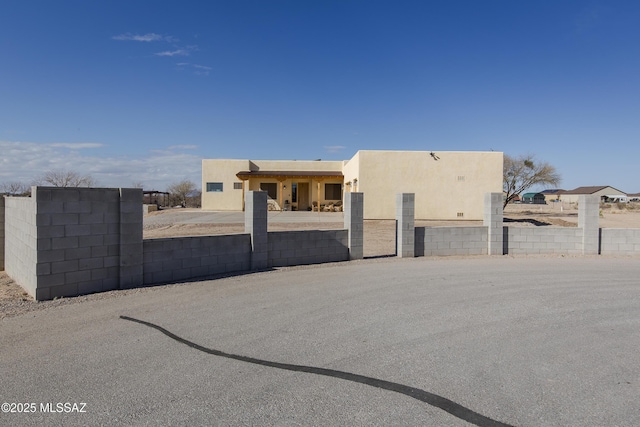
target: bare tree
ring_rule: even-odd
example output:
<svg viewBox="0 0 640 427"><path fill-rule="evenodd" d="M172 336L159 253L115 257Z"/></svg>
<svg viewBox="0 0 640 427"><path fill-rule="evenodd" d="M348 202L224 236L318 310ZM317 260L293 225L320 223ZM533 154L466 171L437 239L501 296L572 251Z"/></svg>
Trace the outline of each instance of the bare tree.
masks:
<svg viewBox="0 0 640 427"><path fill-rule="evenodd" d="M179 182L171 184L167 188L167 192L170 193L170 199L172 204L178 204L186 208L190 198L196 194L197 190L196 184L186 179Z"/></svg>
<svg viewBox="0 0 640 427"><path fill-rule="evenodd" d="M46 172L36 180L36 185L48 185L56 187L92 187L96 185L96 181L89 175L81 175L74 171L62 170L54 170Z"/></svg>
<svg viewBox="0 0 640 427"><path fill-rule="evenodd" d="M506 194L503 206L503 208L518 195L535 185L550 185L557 186L561 181L561 176L557 171L555 167L546 162L539 162L535 160L535 156L529 154L516 157L512 157L505 154L503 165L503 189Z"/></svg>
<svg viewBox="0 0 640 427"><path fill-rule="evenodd" d="M4 194L12 196L24 196L29 195L31 190L29 185L19 182L8 182L0 185L0 194Z"/></svg>

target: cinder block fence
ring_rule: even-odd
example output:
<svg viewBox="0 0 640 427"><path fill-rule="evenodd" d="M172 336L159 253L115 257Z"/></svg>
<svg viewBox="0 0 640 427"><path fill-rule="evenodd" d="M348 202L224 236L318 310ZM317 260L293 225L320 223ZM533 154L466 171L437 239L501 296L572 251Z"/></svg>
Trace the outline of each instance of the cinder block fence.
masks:
<svg viewBox="0 0 640 427"><path fill-rule="evenodd" d="M595 196L580 196L578 204L578 227L574 228L546 226L542 227L511 227L503 225L502 193L489 193L485 195L484 225L480 227L418 227L414 228L415 238L415 256L439 256L458 255L555 254L584 255L595 254L618 255L640 255L640 229L599 229L599 198ZM401 233L409 233L412 231L404 229Z"/></svg>
<svg viewBox="0 0 640 427"><path fill-rule="evenodd" d="M265 192L246 192L245 234L143 240L142 190L32 187L32 197L0 197L0 266L31 295L40 300L184 280L219 274L264 269L273 267L349 260L352 253L362 253L362 239L349 241L350 230L319 230L288 232L267 232L267 201ZM350 211L348 225L362 231L362 196L359 197Z"/></svg>
<svg viewBox="0 0 640 427"><path fill-rule="evenodd" d="M142 190L126 189L93 189L32 187L32 197L6 197L5 202L5 252L4 256L6 272L39 301L56 297L90 293L141 285L142 274Z"/></svg>
<svg viewBox="0 0 640 427"><path fill-rule="evenodd" d="M265 192L247 192L245 200L245 233L241 234L143 240L142 191L138 189L81 189L33 187L31 197L0 197L0 267L38 300L186 280L219 274L257 270L283 266L354 260L363 258L363 193L345 193L344 229L273 232L267 232L267 200ZM401 192L396 198L396 254L400 257L466 255L538 254L581 254L640 255L640 229L599 229L599 202L597 197L580 196L578 228L552 227L508 227L503 225L502 193L490 193L485 196L484 224L476 227L415 227L414 209L415 195Z"/></svg>
<svg viewBox="0 0 640 427"><path fill-rule="evenodd" d="M530 254L600 254L600 230L598 225L599 213L599 201L597 196L580 196L579 205L579 219L577 228L556 227L509 227L503 225L502 193L487 193L485 197L484 219L482 227L416 227L414 231L415 235L415 256L483 255ZM631 254L631 248L639 235L635 230L623 230L618 233L618 240L626 242L621 246L615 247L608 243L611 239L607 240L607 253L618 253ZM634 247L640 255L640 244ZM608 237L614 234L602 231ZM403 233L411 233L409 229Z"/></svg>

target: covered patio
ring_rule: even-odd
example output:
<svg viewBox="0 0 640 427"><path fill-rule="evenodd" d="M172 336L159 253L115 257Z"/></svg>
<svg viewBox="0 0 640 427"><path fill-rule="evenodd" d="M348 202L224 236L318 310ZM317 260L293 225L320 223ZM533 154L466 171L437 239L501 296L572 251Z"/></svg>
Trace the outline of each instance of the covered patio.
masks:
<svg viewBox="0 0 640 427"><path fill-rule="evenodd" d="M334 211L342 209L344 195L343 186L344 177L342 173L337 171L242 171L235 174L242 182L242 197L243 201L245 191L267 191L270 210L318 211L329 210Z"/></svg>

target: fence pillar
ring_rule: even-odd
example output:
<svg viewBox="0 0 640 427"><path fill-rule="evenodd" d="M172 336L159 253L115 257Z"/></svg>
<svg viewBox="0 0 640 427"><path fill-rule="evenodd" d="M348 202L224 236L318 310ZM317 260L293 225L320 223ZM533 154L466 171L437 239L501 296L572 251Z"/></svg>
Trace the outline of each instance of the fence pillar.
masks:
<svg viewBox="0 0 640 427"><path fill-rule="evenodd" d="M5 257L5 197L0 195L0 271L5 270L5 261L4 263Z"/></svg>
<svg viewBox="0 0 640 427"><path fill-rule="evenodd" d="M120 232L120 257L119 289L126 289L140 287L143 283L143 213L141 207L143 203L143 196L142 189L128 188L119 188Z"/></svg>
<svg viewBox="0 0 640 427"><path fill-rule="evenodd" d="M599 197L592 195L580 195L578 202L579 211L578 214L578 227L583 230L583 237L582 241L583 247L583 254L599 254Z"/></svg>
<svg viewBox="0 0 640 427"><path fill-rule="evenodd" d="M484 218L483 225L488 227L488 255L503 255L503 239L504 235L503 228L503 193L485 193L484 200Z"/></svg>
<svg viewBox="0 0 640 427"><path fill-rule="evenodd" d="M345 193L344 220L344 226L348 231L348 243L350 260L363 259L363 193L353 192Z"/></svg>
<svg viewBox="0 0 640 427"><path fill-rule="evenodd" d="M251 234L251 243L252 247L251 260L251 270L265 270L268 266L268 245L267 222L267 192L261 191L249 191L245 193L245 232Z"/></svg>
<svg viewBox="0 0 640 427"><path fill-rule="evenodd" d="M415 257L415 193L398 193L396 196L396 255L399 257Z"/></svg>

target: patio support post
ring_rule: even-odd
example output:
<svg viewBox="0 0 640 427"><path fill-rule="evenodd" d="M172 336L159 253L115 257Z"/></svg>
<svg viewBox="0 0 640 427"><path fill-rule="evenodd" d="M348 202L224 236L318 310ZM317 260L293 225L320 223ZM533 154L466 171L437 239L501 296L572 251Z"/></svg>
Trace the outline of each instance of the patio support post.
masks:
<svg viewBox="0 0 640 427"><path fill-rule="evenodd" d="M242 183L242 211L245 211L245 192L246 194L245 184L247 181L246 182L243 178Z"/></svg>
<svg viewBox="0 0 640 427"><path fill-rule="evenodd" d="M261 191L247 191L245 199L245 233L251 234L251 245L252 249L251 256L251 270L265 270L268 266L268 254L267 213L267 192Z"/></svg>
<svg viewBox="0 0 640 427"><path fill-rule="evenodd" d="M348 231L348 243L350 260L363 259L363 193L345 193L344 218L344 226Z"/></svg>
<svg viewBox="0 0 640 427"><path fill-rule="evenodd" d="M398 193L396 196L396 256L401 257L415 257L415 193Z"/></svg>
<svg viewBox="0 0 640 427"><path fill-rule="evenodd" d="M599 197L594 195L580 195L578 202L578 227L582 229L583 233L583 254L599 254Z"/></svg>
<svg viewBox="0 0 640 427"><path fill-rule="evenodd" d="M484 200L484 212L483 225L488 228L488 251L488 255L504 255L503 243L504 239L503 222L503 193L485 193Z"/></svg>

